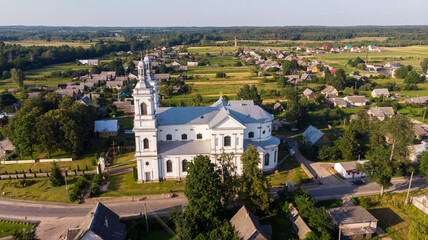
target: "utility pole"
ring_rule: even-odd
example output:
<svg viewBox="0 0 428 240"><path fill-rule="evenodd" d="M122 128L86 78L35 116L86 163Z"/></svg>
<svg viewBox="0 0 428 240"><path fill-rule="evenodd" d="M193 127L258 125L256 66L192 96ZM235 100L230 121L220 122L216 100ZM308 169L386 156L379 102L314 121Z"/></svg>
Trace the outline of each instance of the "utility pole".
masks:
<svg viewBox="0 0 428 240"><path fill-rule="evenodd" d="M407 193L406 199L404 205L407 205L408 203L408 199L410 190L413 177L414 171L412 171L411 178L410 177L409 187Z"/></svg>
<svg viewBox="0 0 428 240"><path fill-rule="evenodd" d="M66 187L68 198L69 196L69 190L67 182L67 169L65 169L65 176L64 174Z"/></svg>
<svg viewBox="0 0 428 240"><path fill-rule="evenodd" d="M339 236L338 240L342 239L341 238L341 224L339 224Z"/></svg>
<svg viewBox="0 0 428 240"><path fill-rule="evenodd" d="M146 202L144 205L145 218L146 222L146 226L147 232L149 232L149 228L148 221L147 213Z"/></svg>
<svg viewBox="0 0 428 240"><path fill-rule="evenodd" d="M425 118L426 112L426 105L424 109L423 121L423 123Z"/></svg>

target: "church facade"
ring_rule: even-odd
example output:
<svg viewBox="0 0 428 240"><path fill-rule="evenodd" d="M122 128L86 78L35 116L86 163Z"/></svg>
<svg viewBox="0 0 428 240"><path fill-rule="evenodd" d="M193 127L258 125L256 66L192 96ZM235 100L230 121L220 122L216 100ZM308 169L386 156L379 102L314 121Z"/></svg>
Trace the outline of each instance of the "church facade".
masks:
<svg viewBox="0 0 428 240"><path fill-rule="evenodd" d="M138 76L139 80L134 89L134 104L135 108L134 127L138 176L138 183L186 178L187 172L187 165L197 155L208 155L213 163L217 163L216 156L224 152L234 154L234 163L238 174L242 174L241 156L249 145L255 146L262 160L259 166L264 172L274 169L278 163L278 151L279 139L271 135L273 116L268 113L251 101L231 101L227 103L221 98L210 107L160 107L157 79L153 76L151 59L147 56L138 63Z"/></svg>

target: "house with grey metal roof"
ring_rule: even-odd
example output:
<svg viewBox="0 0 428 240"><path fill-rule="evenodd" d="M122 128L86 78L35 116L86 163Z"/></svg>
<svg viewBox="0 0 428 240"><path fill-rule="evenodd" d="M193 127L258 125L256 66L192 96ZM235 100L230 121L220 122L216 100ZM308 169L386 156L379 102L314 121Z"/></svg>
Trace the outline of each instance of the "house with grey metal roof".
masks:
<svg viewBox="0 0 428 240"><path fill-rule="evenodd" d="M391 107L371 107L368 112L368 115L369 113L370 117L375 118L381 121L383 121L387 118L389 118L395 115L394 109Z"/></svg>
<svg viewBox="0 0 428 240"><path fill-rule="evenodd" d="M107 138L111 136L118 136L119 126L118 120L114 119L112 120L99 120L95 121L94 128L94 133L98 134L100 137L104 137Z"/></svg>
<svg viewBox="0 0 428 240"><path fill-rule="evenodd" d="M302 134L302 135L304 138L304 142L307 143L315 145L327 145L331 144L331 142L326 135L326 134L314 127L315 126L310 125Z"/></svg>
<svg viewBox="0 0 428 240"><path fill-rule="evenodd" d="M374 89L371 93L372 97L381 97L379 96L389 97L390 95L389 90L386 88L383 88L379 89Z"/></svg>
<svg viewBox="0 0 428 240"><path fill-rule="evenodd" d="M145 57L138 65L138 76L139 80L133 92L134 102L134 129L136 141L136 153L138 176L138 182L158 181L184 178L187 174L187 163L191 162L195 156L201 154L210 156L213 163L218 163L215 156L224 152L233 153L234 157L233 161L238 174L242 173L242 165L239 159L246 149L251 145L257 149L260 159L259 168L265 171L270 171L278 165L278 151L279 139L271 135L273 116L249 100L224 101L221 96L218 101L210 106L184 107L160 107L158 90L159 84L151 68L151 61L149 57Z"/></svg>
<svg viewBox="0 0 428 240"><path fill-rule="evenodd" d="M342 239L356 239L371 238L374 233L376 232L378 220L365 209L361 206L352 206L348 207L341 207L329 209L325 210L332 216L334 223L338 225L341 232Z"/></svg>
<svg viewBox="0 0 428 240"><path fill-rule="evenodd" d="M100 202L98 202L97 206L87 214L83 221L78 228L72 228L68 230L66 239L69 240L126 240L126 225L119 221L119 216L114 212L105 206Z"/></svg>
<svg viewBox="0 0 428 240"><path fill-rule="evenodd" d="M230 221L230 223L234 229L237 235L240 240L271 240L272 229L270 225L262 225L254 214L244 205L240 209L232 218Z"/></svg>

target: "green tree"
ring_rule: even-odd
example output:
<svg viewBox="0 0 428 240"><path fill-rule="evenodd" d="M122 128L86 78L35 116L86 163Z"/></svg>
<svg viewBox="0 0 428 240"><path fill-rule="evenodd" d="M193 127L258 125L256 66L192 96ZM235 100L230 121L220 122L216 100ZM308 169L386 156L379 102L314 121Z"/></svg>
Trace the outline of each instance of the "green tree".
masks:
<svg viewBox="0 0 428 240"><path fill-rule="evenodd" d="M203 216L204 219L210 219L218 215L221 205L221 181L219 172L211 162L208 156L199 155L194 158L193 163L188 163L188 173L186 177L186 184L184 193L188 201L187 209L198 216Z"/></svg>
<svg viewBox="0 0 428 240"><path fill-rule="evenodd" d="M409 84L416 84L420 82L421 82L422 77L415 71L412 71L405 77L404 82L404 83Z"/></svg>
<svg viewBox="0 0 428 240"><path fill-rule="evenodd" d="M354 130L350 128L348 128L345 132L343 137L341 141L340 142L339 147L343 157L344 158L348 160L353 160L357 158L358 147L358 143L356 139L356 134Z"/></svg>
<svg viewBox="0 0 428 240"><path fill-rule="evenodd" d="M338 90L343 90L346 84L346 74L344 70L342 69L337 69L335 73L335 75L331 83L331 85L337 89Z"/></svg>
<svg viewBox="0 0 428 240"><path fill-rule="evenodd" d="M35 131L39 140L38 143L39 148L43 151L45 151L48 153L48 157L51 158L51 153L58 149L61 142L62 132L60 131L59 120L60 115L58 110L51 110L38 118L36 127Z"/></svg>
<svg viewBox="0 0 428 240"><path fill-rule="evenodd" d="M196 94L194 98L193 97L193 101L196 107L197 106L198 106L202 103L203 99L201 95L200 94Z"/></svg>
<svg viewBox="0 0 428 240"><path fill-rule="evenodd" d="M366 109L362 108L358 110L358 111L356 114L356 120L352 121L350 126L356 133L358 138L360 138L364 136L368 133L369 127L369 116Z"/></svg>
<svg viewBox="0 0 428 240"><path fill-rule="evenodd" d="M422 70L423 73L427 73L428 71L428 58L426 58L420 63Z"/></svg>
<svg viewBox="0 0 428 240"><path fill-rule="evenodd" d="M231 205L235 198L237 193L237 183L238 181L236 173L236 167L233 162L234 158L234 153L226 153L223 151L220 155L216 157L218 162L219 168L219 173L222 180L222 188L221 197L222 195L223 208L227 208Z"/></svg>
<svg viewBox="0 0 428 240"><path fill-rule="evenodd" d="M51 185L55 187L57 186L61 186L65 184L65 182L60 169L56 163L55 161L51 169L49 179L51 183Z"/></svg>
<svg viewBox="0 0 428 240"><path fill-rule="evenodd" d="M408 148L412 143L414 136L413 124L410 119L403 115L394 115L394 116L386 120L384 126L383 124L383 129L386 134L390 136L392 144L392 148L390 158L391 162L395 154L397 155L399 160L407 157Z"/></svg>
<svg viewBox="0 0 428 240"><path fill-rule="evenodd" d="M34 150L34 146L35 146L39 139L34 129L36 128L36 115L33 113L28 113L21 117L18 116L13 122L15 123L11 125L12 131L11 140L14 145L18 150L21 156L23 155L27 156L31 156L31 160L33 158L32 154Z"/></svg>
<svg viewBox="0 0 428 240"><path fill-rule="evenodd" d="M19 69L13 68L11 71L11 75L12 81L18 84L19 88L23 88L24 86L24 80L25 76L21 69Z"/></svg>
<svg viewBox="0 0 428 240"><path fill-rule="evenodd" d="M269 191L270 191L271 186L269 181L259 168L260 160L259 154L254 146L250 145L241 157L242 167L242 174L241 178L239 196L241 200L245 203L249 210L256 214L261 215L266 214L269 210L270 205L273 201Z"/></svg>
<svg viewBox="0 0 428 240"><path fill-rule="evenodd" d="M39 240L39 239L36 234L36 229L34 228L30 228L32 229L19 231L14 232L13 237L12 235L12 240Z"/></svg>
<svg viewBox="0 0 428 240"><path fill-rule="evenodd" d="M216 74L216 78L226 78L226 73L224 72L217 72Z"/></svg>
<svg viewBox="0 0 428 240"><path fill-rule="evenodd" d="M419 156L419 160L420 164L419 168L420 174L425 176L428 183L428 152L422 152Z"/></svg>
<svg viewBox="0 0 428 240"><path fill-rule="evenodd" d="M339 159L340 155L340 151L337 146L323 146L319 149L318 158L319 160L324 161L335 160Z"/></svg>
<svg viewBox="0 0 428 240"><path fill-rule="evenodd" d="M393 169L394 167L392 162L388 159L390 152L387 148L383 147L378 147L376 151L372 151L369 157L369 161L361 165L361 164L357 165L357 169L366 174L369 180L378 183L381 187L381 197L383 194L384 188L388 188L392 186L391 179L393 175Z"/></svg>
<svg viewBox="0 0 428 240"><path fill-rule="evenodd" d="M253 100L255 105L261 105L263 100L262 100L257 88L255 85L252 85L250 89L250 86L247 84L245 84L239 91L237 95L239 99L249 100Z"/></svg>
<svg viewBox="0 0 428 240"><path fill-rule="evenodd" d="M400 78L405 78L408 74L409 70L407 66L401 65L403 66L401 66L396 70L395 71L395 77Z"/></svg>
<svg viewBox="0 0 428 240"><path fill-rule="evenodd" d="M159 92L160 94L168 97L172 96L173 92L173 90L172 86L165 85L167 86L162 86L159 90Z"/></svg>

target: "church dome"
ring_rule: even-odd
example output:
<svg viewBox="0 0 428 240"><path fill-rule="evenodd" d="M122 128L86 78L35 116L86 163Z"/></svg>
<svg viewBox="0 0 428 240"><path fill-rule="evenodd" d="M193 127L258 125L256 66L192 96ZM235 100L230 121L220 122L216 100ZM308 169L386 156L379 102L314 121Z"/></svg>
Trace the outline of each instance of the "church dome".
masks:
<svg viewBox="0 0 428 240"><path fill-rule="evenodd" d="M151 65L152 61L151 58L147 55L146 55L144 59L144 61L148 66L150 62Z"/></svg>

